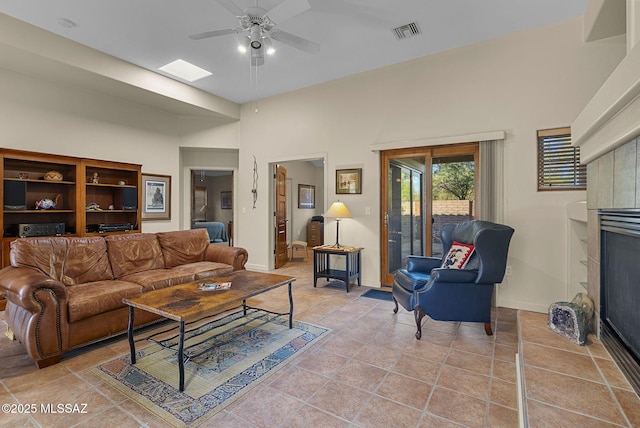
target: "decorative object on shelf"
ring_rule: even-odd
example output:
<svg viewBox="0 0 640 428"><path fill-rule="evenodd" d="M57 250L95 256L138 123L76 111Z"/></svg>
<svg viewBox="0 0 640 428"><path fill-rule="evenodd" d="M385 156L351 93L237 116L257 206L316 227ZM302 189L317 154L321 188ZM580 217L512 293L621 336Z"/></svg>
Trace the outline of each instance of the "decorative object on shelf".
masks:
<svg viewBox="0 0 640 428"><path fill-rule="evenodd" d="M61 195L57 194L54 200L46 198L35 202L35 209L38 210L52 210L57 208L57 206L59 199Z"/></svg>
<svg viewBox="0 0 640 428"><path fill-rule="evenodd" d="M98 172L94 172L93 174L92 181L90 181L94 184L99 184L99 176Z"/></svg>
<svg viewBox="0 0 640 428"><path fill-rule="evenodd" d="M362 180L362 168L357 168L355 169L340 169L336 170L336 194L361 194L362 192L361 184Z"/></svg>
<svg viewBox="0 0 640 428"><path fill-rule="evenodd" d="M257 167L257 162L254 154L253 159L253 186L251 191L253 195L253 209L256 209L257 193L258 176Z"/></svg>
<svg viewBox="0 0 640 428"><path fill-rule="evenodd" d="M143 199L142 220L171 220L171 215L170 205L171 197L171 176L154 174L150 174L142 173Z"/></svg>
<svg viewBox="0 0 640 428"><path fill-rule="evenodd" d="M29 174L25 172L21 172L17 174L16 178L21 179L27 179L29 178Z"/></svg>
<svg viewBox="0 0 640 428"><path fill-rule="evenodd" d="M124 180L119 180L118 182L118 186L119 185L123 186L127 184L126 183Z"/></svg>
<svg viewBox="0 0 640 428"><path fill-rule="evenodd" d="M60 172L53 170L45 173L43 179L46 181L62 181L63 177L63 176Z"/></svg>
<svg viewBox="0 0 640 428"><path fill-rule="evenodd" d="M311 208L315 208L315 186L313 185L298 184L298 209Z"/></svg>
<svg viewBox="0 0 640 428"><path fill-rule="evenodd" d="M97 202L89 202L86 207L86 210L89 211L102 211L102 209Z"/></svg>
<svg viewBox="0 0 640 428"><path fill-rule="evenodd" d="M232 207L232 192L230 191L221 191L221 209L231 209Z"/></svg>
<svg viewBox="0 0 640 428"><path fill-rule="evenodd" d="M339 244L339 223L342 218L351 218L352 216L349 210L343 202L337 201L332 204L329 209L323 216L331 218L336 218L336 242L334 246L335 248L339 248L343 247Z"/></svg>

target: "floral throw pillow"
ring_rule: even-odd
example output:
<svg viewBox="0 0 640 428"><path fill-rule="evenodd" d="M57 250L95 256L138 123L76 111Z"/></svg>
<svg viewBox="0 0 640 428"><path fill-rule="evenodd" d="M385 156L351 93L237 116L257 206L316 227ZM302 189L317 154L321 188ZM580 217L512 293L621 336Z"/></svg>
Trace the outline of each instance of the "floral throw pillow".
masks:
<svg viewBox="0 0 640 428"><path fill-rule="evenodd" d="M454 241L451 246L447 254L442 263L441 268L454 269L463 269L466 265L474 251L475 247L472 245L461 243Z"/></svg>

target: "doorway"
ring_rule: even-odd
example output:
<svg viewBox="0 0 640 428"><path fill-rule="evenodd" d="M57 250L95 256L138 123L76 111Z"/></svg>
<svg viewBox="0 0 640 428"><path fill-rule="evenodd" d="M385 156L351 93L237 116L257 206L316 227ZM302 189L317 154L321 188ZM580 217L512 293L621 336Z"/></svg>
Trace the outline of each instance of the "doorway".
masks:
<svg viewBox="0 0 640 428"><path fill-rule="evenodd" d="M232 245L233 227L233 193L234 177L233 171L225 170L209 170L201 169L191 171L191 191L190 228L206 228L211 242L223 244Z"/></svg>
<svg viewBox="0 0 640 428"><path fill-rule="evenodd" d="M282 266L288 262L289 244L294 241L301 241L308 242L308 226L313 219L320 217L324 214L326 197L325 192L325 155L317 155L309 158L293 159L270 163L269 168L273 178L271 187L270 208L269 212L272 229L270 235L269 243L272 253L269 269L275 269ZM308 189L303 196L312 198L300 202L301 189ZM277 167L283 167L286 171L286 175L277 171ZM284 192L284 200L280 198Z"/></svg>
<svg viewBox="0 0 640 428"><path fill-rule="evenodd" d="M393 276L396 271L404 266L409 255L442 257L442 248L440 237L440 230L444 224L462 222L475 217L475 196L478 183L478 171L479 143L467 143L453 145L392 150L381 152L381 232L381 283L385 286L390 286L393 282Z"/></svg>

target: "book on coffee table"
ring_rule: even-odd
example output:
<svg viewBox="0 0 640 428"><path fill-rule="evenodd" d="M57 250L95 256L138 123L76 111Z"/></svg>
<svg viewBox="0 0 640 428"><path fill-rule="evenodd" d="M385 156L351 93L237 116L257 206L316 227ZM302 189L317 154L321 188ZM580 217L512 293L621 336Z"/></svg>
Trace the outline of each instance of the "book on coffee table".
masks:
<svg viewBox="0 0 640 428"><path fill-rule="evenodd" d="M198 289L204 291L218 290L229 289L231 286L231 282L215 283L217 282L206 282L199 284Z"/></svg>

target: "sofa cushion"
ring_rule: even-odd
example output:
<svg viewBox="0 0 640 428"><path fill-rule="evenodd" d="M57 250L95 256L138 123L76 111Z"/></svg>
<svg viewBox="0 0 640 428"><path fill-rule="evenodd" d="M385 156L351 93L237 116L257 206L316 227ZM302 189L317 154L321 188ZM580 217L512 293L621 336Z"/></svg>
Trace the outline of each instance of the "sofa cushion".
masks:
<svg viewBox="0 0 640 428"><path fill-rule="evenodd" d="M188 230L157 233L158 240L162 249L165 267L170 268L190 263L199 262L205 260L206 251L209 244L209 237L206 229L192 229Z"/></svg>
<svg viewBox="0 0 640 428"><path fill-rule="evenodd" d="M141 285L144 292L160 289L175 285L193 281L195 280L195 275L191 272L172 269L157 269L135 273L122 277L121 280L135 283Z"/></svg>
<svg viewBox="0 0 640 428"><path fill-rule="evenodd" d="M164 268L164 260L162 256L162 250L155 234L137 233L132 234L127 234L111 235L106 237L109 258L112 268L114 277L119 279L127 275L150 270Z"/></svg>
<svg viewBox="0 0 640 428"><path fill-rule="evenodd" d="M69 322L75 322L99 314L123 307L124 307L123 298L133 297L141 294L143 288L138 284L116 280L100 281L75 285L67 288L68 292L68 312Z"/></svg>
<svg viewBox="0 0 640 428"><path fill-rule="evenodd" d="M173 269L182 272L187 272L195 274L195 280L220 276L228 275L233 272L233 266L223 263L203 261L179 266Z"/></svg>
<svg viewBox="0 0 640 428"><path fill-rule="evenodd" d="M59 281L68 286L77 284L114 279L109 260L105 239L101 237L34 237L30 238L21 238L12 242L10 257L12 266L36 268L53 279Z"/></svg>

